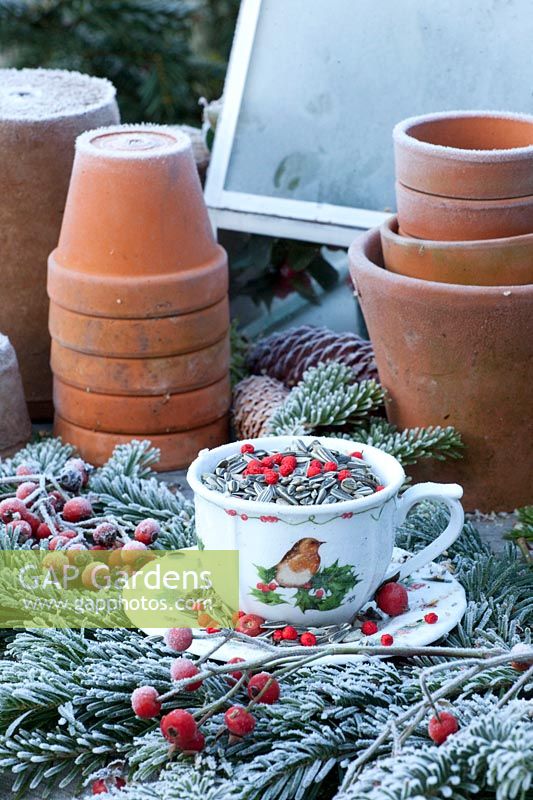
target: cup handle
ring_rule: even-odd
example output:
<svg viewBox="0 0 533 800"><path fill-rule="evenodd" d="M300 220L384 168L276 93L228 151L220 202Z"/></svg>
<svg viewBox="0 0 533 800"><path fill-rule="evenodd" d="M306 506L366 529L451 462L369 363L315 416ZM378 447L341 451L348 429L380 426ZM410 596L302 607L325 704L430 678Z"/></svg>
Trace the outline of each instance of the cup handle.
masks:
<svg viewBox="0 0 533 800"><path fill-rule="evenodd" d="M415 485L407 489L400 499L397 508L396 527L400 526L405 520L410 509L419 502L425 500L432 500L444 502L450 511L450 517L447 527L436 539L399 566L399 579L403 579L432 561L455 542L462 530L464 523L464 509L459 501L463 494L463 488L457 484L441 484L428 482Z"/></svg>

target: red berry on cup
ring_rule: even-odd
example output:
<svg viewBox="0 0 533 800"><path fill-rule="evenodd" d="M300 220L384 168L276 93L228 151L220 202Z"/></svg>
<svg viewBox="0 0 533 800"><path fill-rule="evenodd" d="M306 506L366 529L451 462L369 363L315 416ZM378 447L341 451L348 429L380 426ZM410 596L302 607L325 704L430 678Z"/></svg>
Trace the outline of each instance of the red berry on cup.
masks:
<svg viewBox="0 0 533 800"><path fill-rule="evenodd" d="M355 451L351 453L350 454L351 457L359 459L363 459L363 453L360 451Z"/></svg>
<svg viewBox="0 0 533 800"><path fill-rule="evenodd" d="M449 736L458 731L459 727L458 721L454 715L446 711L438 712L438 715L431 718L428 725L428 732L431 739L438 745L443 744Z"/></svg>
<svg viewBox="0 0 533 800"><path fill-rule="evenodd" d="M161 704L158 699L158 692L153 686L143 686L134 690L131 699L131 704L134 712L139 718L148 719L158 716L161 710Z"/></svg>
<svg viewBox="0 0 533 800"><path fill-rule="evenodd" d="M379 609L390 616L397 616L408 610L408 592L402 584L395 582L390 582L381 586L378 590L375 596L376 603Z"/></svg>
<svg viewBox="0 0 533 800"><path fill-rule="evenodd" d="M283 640L296 640L298 637L298 633L296 629L292 626L286 626L281 631Z"/></svg>
<svg viewBox="0 0 533 800"><path fill-rule="evenodd" d="M264 473L266 485L273 485L277 483L279 479L279 475L275 470L271 469L266 469Z"/></svg>
<svg viewBox="0 0 533 800"><path fill-rule="evenodd" d="M374 621L368 620L364 622L361 627L361 630L364 635L372 635L378 632L378 627Z"/></svg>
<svg viewBox="0 0 533 800"><path fill-rule="evenodd" d="M323 589L320 588L316 590L315 595L317 599L321 599L323 598L325 593Z"/></svg>
<svg viewBox="0 0 533 800"><path fill-rule="evenodd" d="M254 446L250 443L246 443L241 446L240 450L242 454L251 454L255 452L255 450Z"/></svg>
<svg viewBox="0 0 533 800"><path fill-rule="evenodd" d="M335 472L337 469L337 465L336 463L332 461L328 461L327 463L326 461L323 467L324 472Z"/></svg>
<svg viewBox="0 0 533 800"><path fill-rule="evenodd" d="M231 707L225 712L224 719L225 725L229 732L239 737L243 737L249 734L254 730L256 722L255 718L244 707L235 705Z"/></svg>
<svg viewBox="0 0 533 800"><path fill-rule="evenodd" d="M308 478L312 478L317 476L321 474L323 472L322 471L321 467L311 465L307 470L306 475Z"/></svg>
<svg viewBox="0 0 533 800"><path fill-rule="evenodd" d="M235 627L237 632L246 634L253 637L257 636L264 631L261 626L265 623L264 618L254 614L244 614L238 621Z"/></svg>
<svg viewBox="0 0 533 800"><path fill-rule="evenodd" d="M438 615L432 612L427 614L424 617L425 622L429 624L435 624L438 620Z"/></svg>
<svg viewBox="0 0 533 800"><path fill-rule="evenodd" d="M280 689L279 684L276 679L266 672L261 672L251 677L248 686L248 695L251 700L255 700L260 703L269 704L273 704L279 699L280 693Z"/></svg>
<svg viewBox="0 0 533 800"><path fill-rule="evenodd" d="M351 478L351 474L350 470L346 469L342 469L344 470L339 470L337 474L337 480L342 481L346 479Z"/></svg>
<svg viewBox="0 0 533 800"><path fill-rule="evenodd" d="M281 629L277 629L273 631L272 637L275 642L278 642L283 640L283 632Z"/></svg>

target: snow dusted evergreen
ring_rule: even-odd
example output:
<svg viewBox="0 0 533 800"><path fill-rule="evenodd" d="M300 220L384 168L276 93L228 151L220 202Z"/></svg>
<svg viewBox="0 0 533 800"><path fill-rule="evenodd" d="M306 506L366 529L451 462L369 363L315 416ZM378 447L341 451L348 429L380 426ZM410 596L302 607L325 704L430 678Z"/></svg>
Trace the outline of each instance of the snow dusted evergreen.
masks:
<svg viewBox="0 0 533 800"><path fill-rule="evenodd" d="M219 734L224 708L203 725L207 742L204 752L193 757L176 754L170 759L168 745L160 733L157 720L140 720L131 709L131 692L140 685L152 685L161 695L173 688L168 671L175 656L162 641L131 630L40 630L4 634L0 662L0 771L12 774L13 788L22 798L35 790L41 799L56 798L61 786L72 793L90 785L93 779L117 774L127 777L128 787L109 795L124 800L397 800L526 800L532 793L533 731L533 676L504 662L479 671L463 682L464 665L443 657L380 660L368 657L342 665L307 666L282 678L280 702L255 707L257 722L253 736L230 745ZM443 641L450 647L498 648L507 651L518 642L530 642L533 613L533 575L519 549L511 543L503 554L492 554L470 522L445 558L467 592L468 608L463 620ZM156 455L141 442L123 447L108 466L93 473L88 491L97 494L99 506L129 528L146 515L159 519L164 531L159 541L166 548L193 541L193 508L182 496L157 483L151 470ZM460 730L438 747L429 738L426 725L432 712L427 710L398 749L407 724L398 725L397 735L382 742L357 771L352 765L393 721L424 699L419 677L423 669L442 663L446 668L429 673L428 686L431 693L445 692L438 709L454 711ZM414 510L398 537L398 545L412 550L424 546L445 524L445 513L427 503ZM179 706L198 711L221 696L228 688L223 676L210 676L197 692L183 692L164 703L163 713ZM60 468L71 452L52 440L31 445L17 462L33 460ZM0 529L2 546L16 544ZM10 468L0 462L0 474L11 475Z"/></svg>

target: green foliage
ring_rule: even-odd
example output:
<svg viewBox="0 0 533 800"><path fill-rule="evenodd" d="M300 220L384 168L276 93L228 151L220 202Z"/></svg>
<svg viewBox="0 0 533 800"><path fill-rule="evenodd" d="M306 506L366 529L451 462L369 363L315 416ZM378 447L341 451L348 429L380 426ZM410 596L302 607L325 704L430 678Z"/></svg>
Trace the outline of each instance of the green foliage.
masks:
<svg viewBox="0 0 533 800"><path fill-rule="evenodd" d="M337 559L333 564L320 569L310 580L310 589L315 591L322 589L325 593L323 597L318 597L307 589L299 588L295 597L295 605L302 611L312 610L327 611L335 609L340 606L348 592L356 586L359 580L353 571L353 567L349 565L340 566Z"/></svg>
<svg viewBox="0 0 533 800"><path fill-rule="evenodd" d="M110 79L116 86L123 120L171 123L199 122L198 96L217 97L221 94L229 43L237 9L235 2L226 1L224 10L208 0L69 0L0 0L0 47L5 65L73 69ZM222 27L219 22L223 10L228 14ZM211 24L217 25L217 30L210 33Z"/></svg>
<svg viewBox="0 0 533 800"><path fill-rule="evenodd" d="M351 368L336 362L315 366L305 372L302 380L290 393L281 407L274 412L269 424L272 435L300 435L312 433L366 443L381 448L395 457L404 465L415 464L419 459L434 458L441 460L448 458L460 458L463 444L459 433L451 426L444 428L437 426L399 430L383 418L372 416L383 406L384 394L380 385L372 380L355 383Z"/></svg>
<svg viewBox="0 0 533 800"><path fill-rule="evenodd" d="M231 324L230 331L231 354L230 369L231 383L234 388L237 383L249 376L249 371L246 365L246 359L249 348L249 340L241 334L238 328L238 320L233 319Z"/></svg>

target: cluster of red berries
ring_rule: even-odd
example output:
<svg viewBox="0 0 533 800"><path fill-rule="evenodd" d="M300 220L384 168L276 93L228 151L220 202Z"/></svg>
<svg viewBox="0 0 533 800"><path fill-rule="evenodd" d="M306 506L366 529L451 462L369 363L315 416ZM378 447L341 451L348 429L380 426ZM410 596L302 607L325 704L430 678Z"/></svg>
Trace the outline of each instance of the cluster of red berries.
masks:
<svg viewBox="0 0 533 800"><path fill-rule="evenodd" d="M114 564L110 562L109 566L132 565L142 551L153 545L160 533L159 523L153 519L142 520L137 526L131 540L122 534L114 523L107 522L76 528L79 523L90 521L95 515L91 500L86 496L68 497L71 491L77 492L87 486L91 467L80 458L71 458L65 465L57 480L61 489L44 492L41 485L31 480L21 482L18 486L15 495L0 502L0 519L9 529L17 532L21 544L32 539L35 543L44 541L50 551L64 551L67 563L78 558L79 551L120 550L122 554ZM16 477L36 478L42 470L37 464L21 464L16 471ZM58 561L55 568L62 566ZM81 563L87 563L84 556Z"/></svg>
<svg viewBox="0 0 533 800"><path fill-rule="evenodd" d="M273 633L273 640L277 642L288 641L294 641L299 640L300 644L304 646L312 646L316 645L317 641L316 637L313 633L308 631L303 633L300 635L296 629L292 626L285 626L284 628L276 629Z"/></svg>
<svg viewBox="0 0 533 800"><path fill-rule="evenodd" d="M126 782L123 778L117 777L116 778L100 779L93 781L92 786L92 794L95 795L108 793L114 788L120 790L126 786Z"/></svg>
<svg viewBox="0 0 533 800"><path fill-rule="evenodd" d="M175 709L162 717L160 724L161 731L165 739L184 753L192 753L204 750L205 738L199 729L195 716L185 709ZM261 672L250 677L246 689L251 704L273 704L280 698L280 687L278 681L267 672ZM152 719L160 715L162 705L158 692L154 687L146 685L135 689L131 697L131 705L136 715L143 719ZM226 728L231 735L242 737L252 732L255 726L255 717L245 708L236 704L226 711L224 718ZM202 679L195 681L190 679L201 673L198 666L187 657L179 657L171 665L170 676L173 681L190 680L182 689L191 692L200 688L203 683ZM190 647L193 637L191 629L170 629L165 636L165 642L170 649L182 653ZM232 686L243 677L243 673L237 669L229 673L227 681ZM233 664L244 662L243 658L236 657L227 662Z"/></svg>

